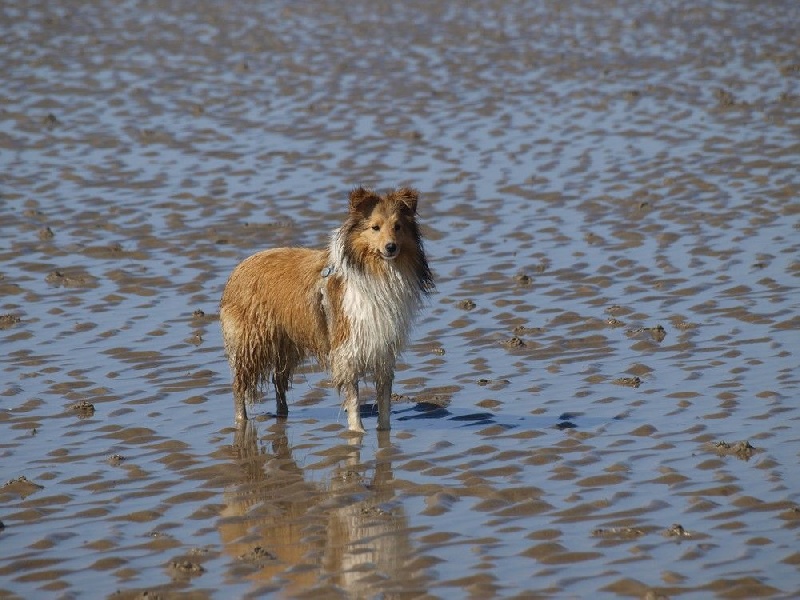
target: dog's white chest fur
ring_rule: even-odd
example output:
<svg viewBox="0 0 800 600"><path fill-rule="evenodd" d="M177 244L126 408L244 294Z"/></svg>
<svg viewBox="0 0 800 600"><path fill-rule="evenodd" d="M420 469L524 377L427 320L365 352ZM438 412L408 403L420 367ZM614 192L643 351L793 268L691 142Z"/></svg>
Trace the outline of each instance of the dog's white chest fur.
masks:
<svg viewBox="0 0 800 600"><path fill-rule="evenodd" d="M366 274L347 264L343 259L338 241L335 236L331 246L335 271L343 278L345 285L341 308L347 320L349 334L341 347L333 349L334 354L350 363L357 371L359 376L369 373L383 372L394 367L396 357L405 344L411 326L421 303L421 293L417 282L404 275L389 262L385 273L377 277Z"/></svg>
<svg viewBox="0 0 800 600"><path fill-rule="evenodd" d="M343 310L348 319L350 330L347 353L355 359L361 370L373 371L387 365L393 365L395 357L404 346L418 303L418 298L408 287L409 282L405 282L398 272L391 270L387 278L373 279L359 275L347 279L343 300Z"/></svg>

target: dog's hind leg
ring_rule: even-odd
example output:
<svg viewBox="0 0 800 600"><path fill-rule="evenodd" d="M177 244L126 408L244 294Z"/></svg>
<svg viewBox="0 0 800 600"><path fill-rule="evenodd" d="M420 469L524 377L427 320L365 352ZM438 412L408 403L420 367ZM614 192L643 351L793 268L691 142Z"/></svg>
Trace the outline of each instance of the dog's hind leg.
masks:
<svg viewBox="0 0 800 600"><path fill-rule="evenodd" d="M284 418L288 416L288 406L286 398L286 394L291 380L291 372L282 371L282 372L274 372L272 379L274 385L276 396L276 415L280 418Z"/></svg>
<svg viewBox="0 0 800 600"><path fill-rule="evenodd" d="M242 351L241 339L243 334L241 329L236 326L237 322L235 315L222 306L220 310L220 321L225 350L231 370L235 417L236 424L241 424L247 421L246 403L252 401L255 395L254 385L251 374L246 367L245 355Z"/></svg>
<svg viewBox="0 0 800 600"><path fill-rule="evenodd" d="M234 402L235 420L237 424L243 423L248 420L246 409L247 402L252 401L253 392L252 387L252 383L241 366L235 360L231 360L231 368L233 383L233 396Z"/></svg>
<svg viewBox="0 0 800 600"><path fill-rule="evenodd" d="M298 365L304 360L304 354L289 338L279 338L280 342L276 346L276 350L273 354L271 370L273 371L272 380L274 386L276 398L276 416L279 418L286 418L288 414L287 392L291 384L293 374Z"/></svg>
<svg viewBox="0 0 800 600"><path fill-rule="evenodd" d="M248 419L246 409L246 400L244 396L238 394L234 394L234 398L235 420L237 424L245 423Z"/></svg>

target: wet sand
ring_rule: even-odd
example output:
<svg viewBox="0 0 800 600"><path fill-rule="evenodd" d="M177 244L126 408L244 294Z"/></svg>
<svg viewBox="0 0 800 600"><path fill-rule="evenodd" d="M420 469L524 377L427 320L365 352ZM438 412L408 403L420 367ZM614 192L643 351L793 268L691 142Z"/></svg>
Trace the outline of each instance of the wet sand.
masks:
<svg viewBox="0 0 800 600"><path fill-rule="evenodd" d="M791 598L800 593L800 486L797 482L800 373L800 56L796 51L800 6L795 2L623 5L604 0L585 3L256 3L47 2L10 0L1 7L0 101L0 596L9 598L450 597L649 597ZM367 434L360 442L345 435L346 418L325 374L310 366L294 381L287 422L271 419L272 401L256 407L253 425L237 432L216 314L224 279L239 260L265 246L323 244L342 218L348 190L359 183L383 189L407 183L421 190L420 214L438 290L422 316L398 370L392 432L378 435L370 405L364 407Z"/></svg>

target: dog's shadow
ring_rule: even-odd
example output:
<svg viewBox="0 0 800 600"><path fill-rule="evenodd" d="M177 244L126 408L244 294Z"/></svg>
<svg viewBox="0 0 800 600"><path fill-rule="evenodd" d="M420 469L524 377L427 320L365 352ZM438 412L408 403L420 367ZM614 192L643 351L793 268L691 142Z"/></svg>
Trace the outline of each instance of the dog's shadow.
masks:
<svg viewBox="0 0 800 600"><path fill-rule="evenodd" d="M399 422L427 420L432 421L439 420L452 422L458 427L490 426L494 425L504 429L528 428L569 430L584 426L591 426L601 424L603 420L593 419L580 412L563 412L555 419L550 416L545 416L498 414L486 411L472 412L458 412L438 403L419 401L407 407L393 410L392 418ZM362 416L370 416L374 409L367 406Z"/></svg>
<svg viewBox="0 0 800 600"><path fill-rule="evenodd" d="M456 422L461 426L465 426L488 425L497 423L495 414L488 412L480 412L460 414L456 414L447 407L440 404L422 401L420 401L407 408L400 409L393 412L393 418L401 422L406 421L436 419L442 419Z"/></svg>

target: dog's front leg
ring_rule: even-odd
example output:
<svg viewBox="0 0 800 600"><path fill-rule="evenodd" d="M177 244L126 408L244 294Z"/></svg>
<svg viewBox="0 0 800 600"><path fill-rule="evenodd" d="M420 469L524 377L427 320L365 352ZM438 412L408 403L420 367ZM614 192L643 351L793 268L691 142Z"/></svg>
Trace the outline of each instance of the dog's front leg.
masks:
<svg viewBox="0 0 800 600"><path fill-rule="evenodd" d="M355 379L343 386L343 391L345 398L345 407L348 414L348 427L350 431L360 433L366 433L360 415L360 406L358 388L358 380Z"/></svg>
<svg viewBox="0 0 800 600"><path fill-rule="evenodd" d="M390 430L390 407L391 399L393 374L389 373L386 375L379 376L376 381L376 385L378 412L378 422L377 429L380 431L386 431Z"/></svg>

